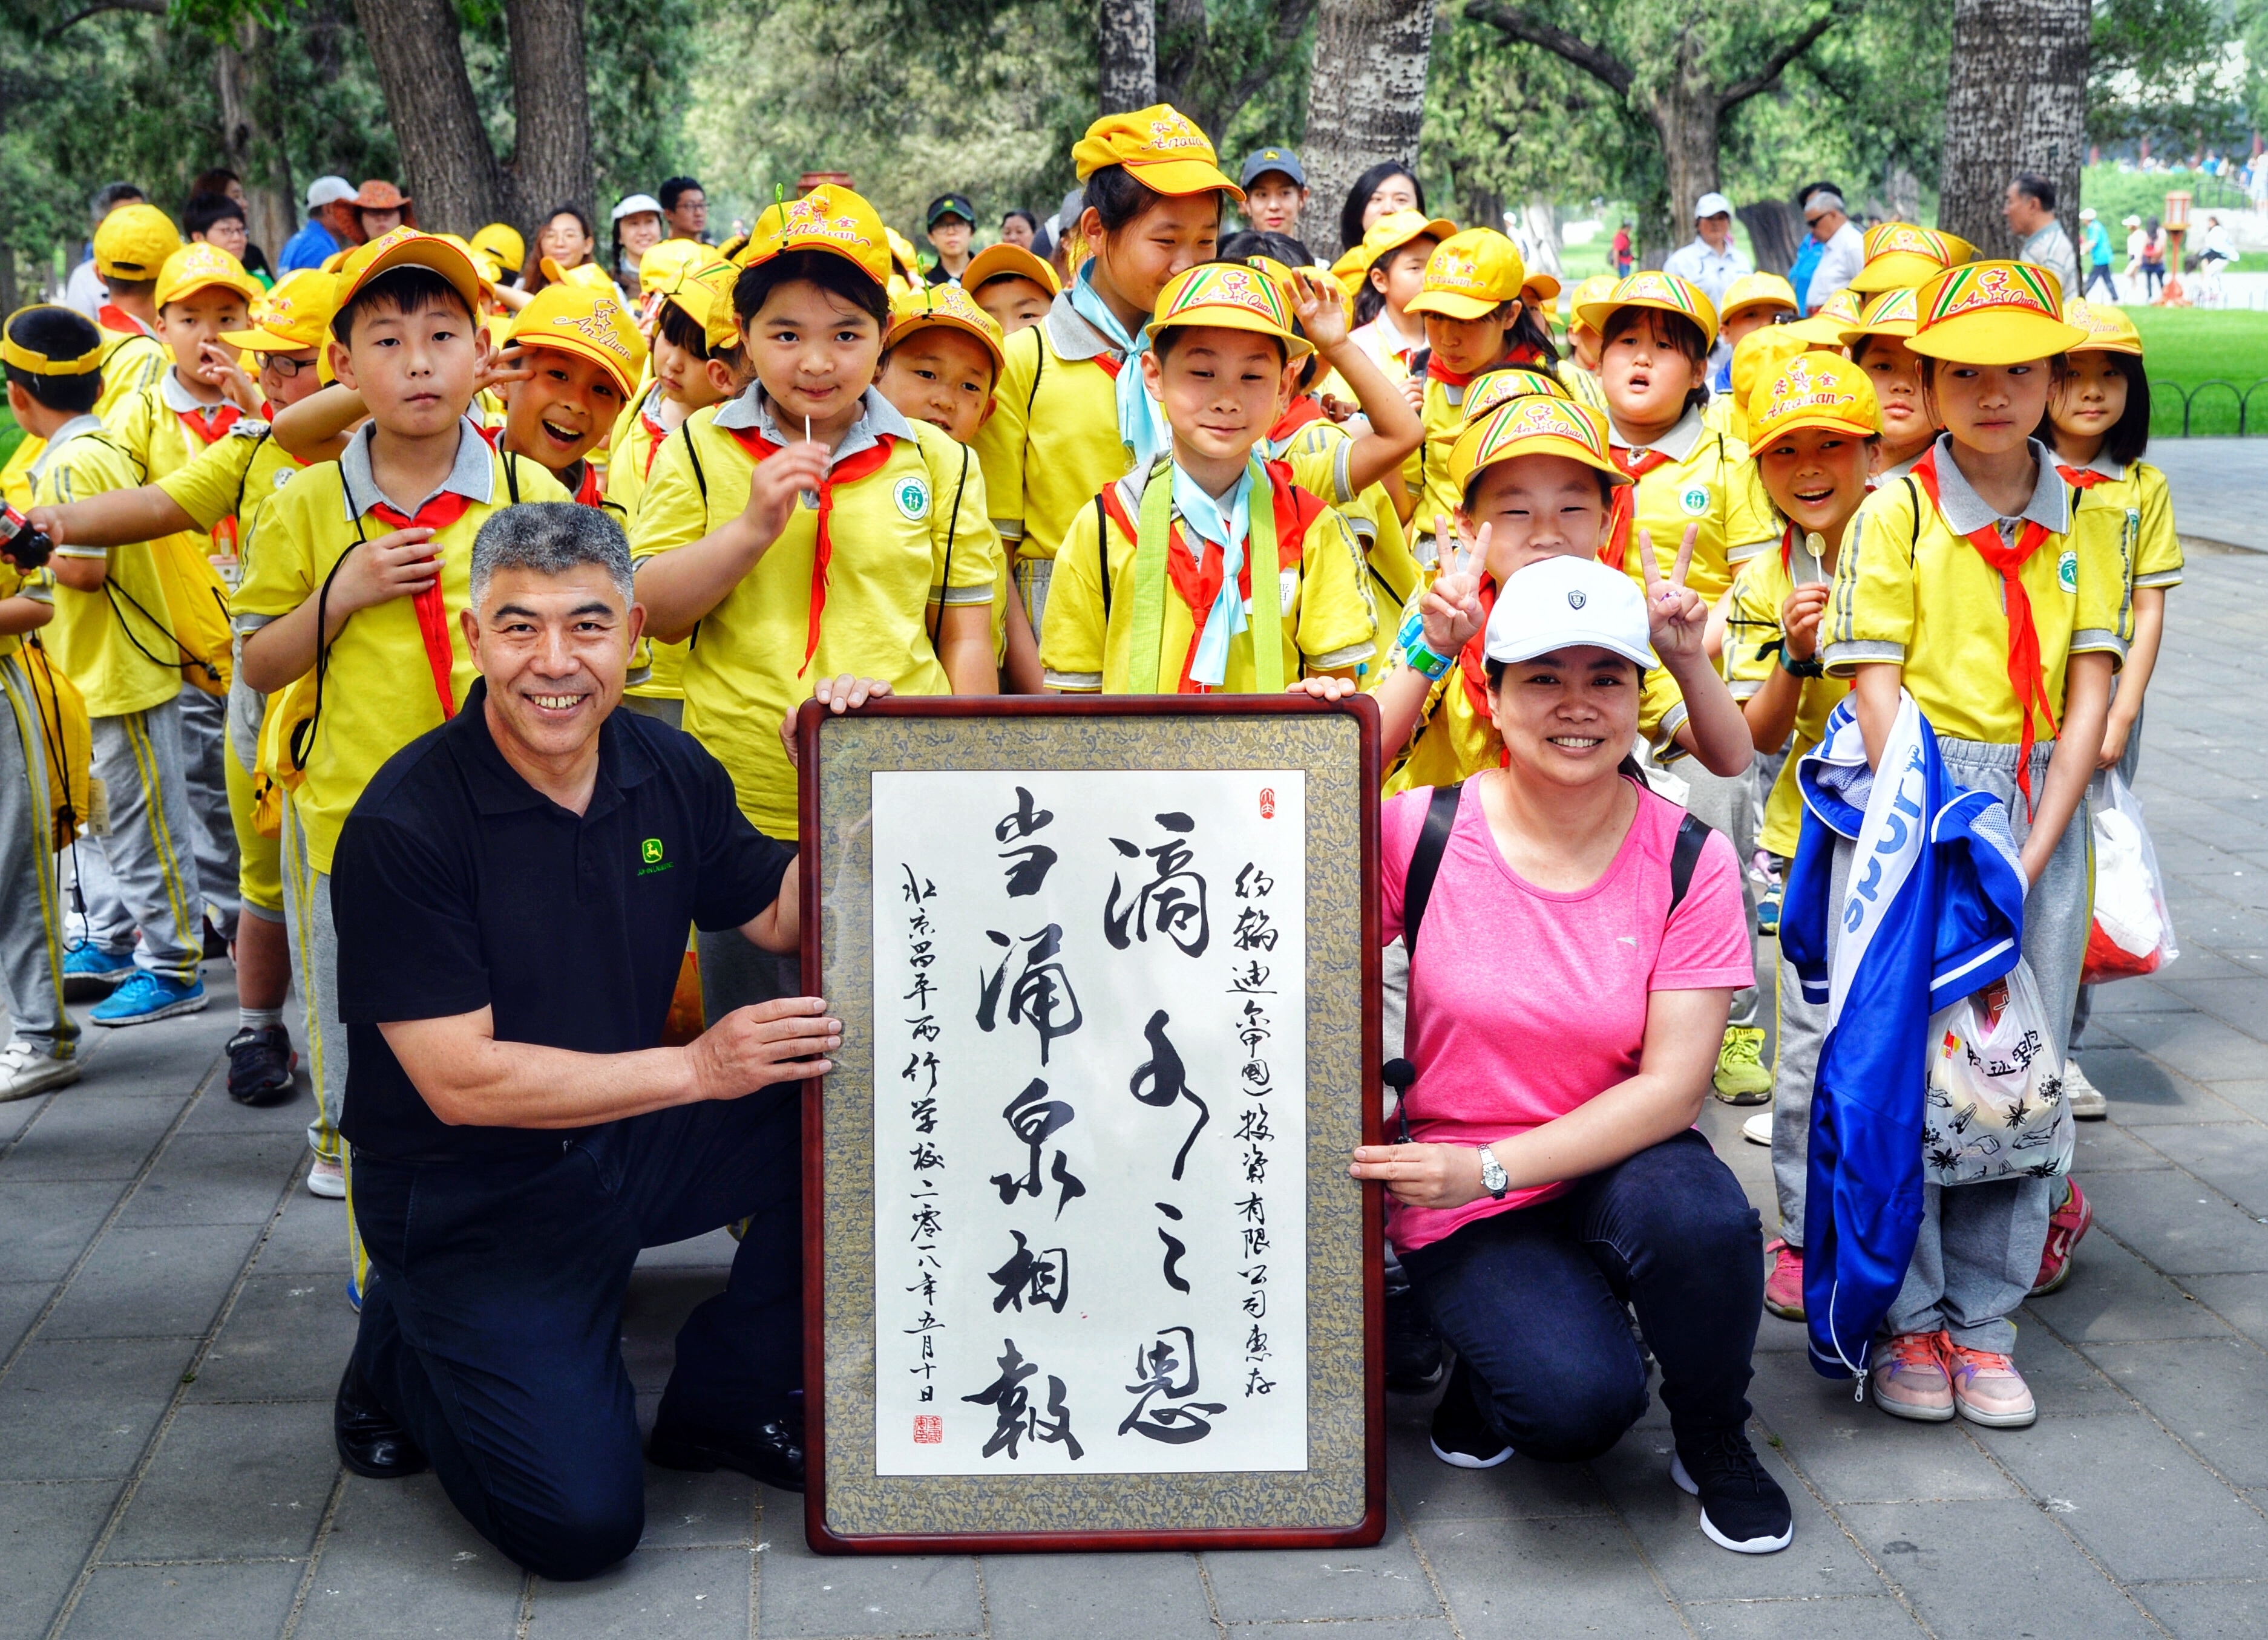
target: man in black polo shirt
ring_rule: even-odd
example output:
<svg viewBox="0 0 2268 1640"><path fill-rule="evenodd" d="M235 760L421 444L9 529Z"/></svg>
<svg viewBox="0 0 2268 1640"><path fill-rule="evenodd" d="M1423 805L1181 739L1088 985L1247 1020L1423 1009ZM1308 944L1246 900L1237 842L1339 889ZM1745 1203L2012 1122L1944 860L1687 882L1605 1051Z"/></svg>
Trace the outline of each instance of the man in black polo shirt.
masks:
<svg viewBox="0 0 2268 1640"><path fill-rule="evenodd" d="M451 722L408 746L377 774L343 827L332 879L341 1007L351 1048L342 1129L353 1147L355 1214L374 1269L335 1415L341 1458L359 1474L387 1479L433 1466L453 1503L484 1536L524 1566L552 1579L589 1577L628 1555L642 1533L644 1484L634 1395L619 1350L622 1296L638 1251L750 1218L728 1285L687 1320L652 1438L655 1462L703 1470L728 1466L785 1488L802 1485L799 1081L827 1072L841 1027L819 998L790 998L736 1010L686 1048L658 1048L689 929L738 929L767 951L799 949L794 850L756 833L738 810L729 775L696 741L654 719L615 710L641 623L622 529L599 510L548 503L500 511L478 533L461 635L483 674ZM839 710L880 686L835 689Z"/></svg>

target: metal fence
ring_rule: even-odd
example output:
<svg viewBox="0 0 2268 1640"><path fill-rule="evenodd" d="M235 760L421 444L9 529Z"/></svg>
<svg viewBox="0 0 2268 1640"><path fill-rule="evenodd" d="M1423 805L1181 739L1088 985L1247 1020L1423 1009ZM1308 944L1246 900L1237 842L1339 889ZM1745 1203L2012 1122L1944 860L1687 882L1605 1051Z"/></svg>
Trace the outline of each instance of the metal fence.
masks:
<svg viewBox="0 0 2268 1640"><path fill-rule="evenodd" d="M2154 379L2149 382L2152 401L2152 432L2154 436L2242 436L2268 431L2268 427L2253 423L2250 415L2255 397L2268 390L2268 376L2243 386L2226 379L2211 379L2187 387L2169 379ZM2268 420L2268 398L2262 399L2264 420Z"/></svg>

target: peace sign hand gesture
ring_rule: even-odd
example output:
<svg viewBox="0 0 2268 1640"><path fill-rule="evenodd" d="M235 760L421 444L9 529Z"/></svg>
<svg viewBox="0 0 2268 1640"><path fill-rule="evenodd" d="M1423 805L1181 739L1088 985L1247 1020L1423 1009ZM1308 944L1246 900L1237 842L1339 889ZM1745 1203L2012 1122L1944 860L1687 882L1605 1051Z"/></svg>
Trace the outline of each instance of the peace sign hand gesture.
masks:
<svg viewBox="0 0 2268 1640"><path fill-rule="evenodd" d="M1476 538L1469 544L1455 537L1458 550L1452 554L1452 538L1447 519L1436 513L1436 561L1444 567L1418 605L1428 649L1443 656L1456 656L1481 629L1486 617L1478 596L1480 580L1484 572L1493 525L1483 524Z"/></svg>
<svg viewBox="0 0 2268 1640"><path fill-rule="evenodd" d="M1651 643L1666 666L1675 659L1690 660L1704 656L1709 609L1698 594L1687 587L1685 581L1697 541L1698 525L1688 524L1669 578L1662 579L1650 532L1639 530L1640 556L1645 580Z"/></svg>
<svg viewBox="0 0 2268 1640"><path fill-rule="evenodd" d="M1336 289L1325 287L1312 273L1295 269L1291 294L1292 309L1307 339L1319 353L1327 353L1348 338L1349 331L1344 306Z"/></svg>

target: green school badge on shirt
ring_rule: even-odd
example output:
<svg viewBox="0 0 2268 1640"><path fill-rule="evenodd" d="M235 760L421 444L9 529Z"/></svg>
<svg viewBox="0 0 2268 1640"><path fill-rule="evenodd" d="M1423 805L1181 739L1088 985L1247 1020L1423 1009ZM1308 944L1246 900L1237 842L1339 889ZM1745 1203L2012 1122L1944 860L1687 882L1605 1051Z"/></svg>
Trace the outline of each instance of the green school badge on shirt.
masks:
<svg viewBox="0 0 2268 1640"><path fill-rule="evenodd" d="M1684 489L1680 496L1681 504L1687 516L1699 518L1708 511L1710 498L1707 488L1699 484Z"/></svg>
<svg viewBox="0 0 2268 1640"><path fill-rule="evenodd" d="M925 482L919 476L909 475L898 482L894 492L894 500L902 517L910 521L919 521L926 516L929 504L929 491Z"/></svg>
<svg viewBox="0 0 2268 1640"><path fill-rule="evenodd" d="M2066 593L2075 593L2078 577L2075 548L2066 547L2059 557L2058 566L2058 585Z"/></svg>

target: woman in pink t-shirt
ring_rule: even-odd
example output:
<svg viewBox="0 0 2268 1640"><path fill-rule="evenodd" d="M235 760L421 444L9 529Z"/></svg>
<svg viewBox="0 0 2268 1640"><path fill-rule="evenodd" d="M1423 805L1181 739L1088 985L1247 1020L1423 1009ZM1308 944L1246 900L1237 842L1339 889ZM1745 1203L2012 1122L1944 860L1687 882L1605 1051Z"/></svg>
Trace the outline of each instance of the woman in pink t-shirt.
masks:
<svg viewBox="0 0 2268 1640"><path fill-rule="evenodd" d="M1762 1283L1760 1220L1732 1174L1692 1126L1709 1089L1733 990L1754 981L1735 860L1723 837L1706 832L1683 899L1673 906L1673 859L1683 813L1617 770L1635 735L1642 672L1658 663L1649 643L1648 596L1683 606L1657 626L1666 644L1700 645L1706 613L1675 577L1643 593L1627 577L1588 559L1553 556L1514 573L1487 620L1484 649L1489 707L1506 747L1506 766L1464 782L1413 947L1407 1042L1418 1074L1406 1102L1411 1143L1357 1149L1351 1172L1389 1189L1392 1241L1459 1359L1432 1430L1436 1455L1462 1467L1493 1467L1517 1449L1542 1460L1583 1461L1607 1451L1646 1409L1646 1365L1623 1307L1631 1304L1661 1371L1676 1449L1672 1478L1701 1498L1703 1530L1722 1547L1755 1554L1785 1548L1793 1533L1789 1504L1743 1434ZM1433 793L1418 790L1388 802L1382 816L1383 934L1402 938L1403 891Z"/></svg>

